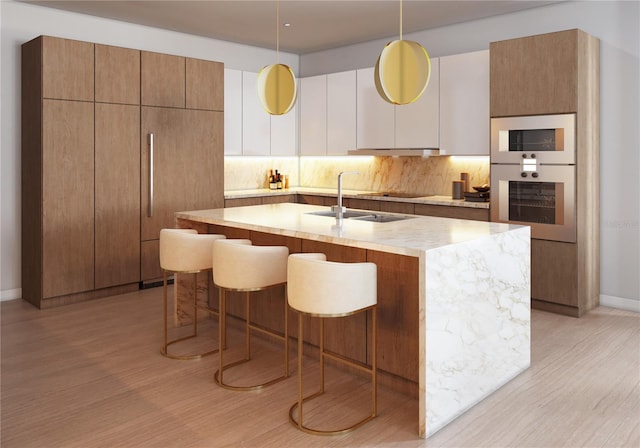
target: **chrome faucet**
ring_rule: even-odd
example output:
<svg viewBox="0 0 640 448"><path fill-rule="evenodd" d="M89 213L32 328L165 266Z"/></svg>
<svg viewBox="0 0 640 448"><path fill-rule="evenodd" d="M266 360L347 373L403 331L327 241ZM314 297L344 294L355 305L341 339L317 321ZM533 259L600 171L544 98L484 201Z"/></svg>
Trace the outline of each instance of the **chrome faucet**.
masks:
<svg viewBox="0 0 640 448"><path fill-rule="evenodd" d="M361 174L357 171L349 171L345 172L340 172L338 176L338 188L337 205L331 207L331 211L336 213L336 218L340 223L343 219L344 215L346 211L346 207L343 206L342 195L342 176L346 174Z"/></svg>

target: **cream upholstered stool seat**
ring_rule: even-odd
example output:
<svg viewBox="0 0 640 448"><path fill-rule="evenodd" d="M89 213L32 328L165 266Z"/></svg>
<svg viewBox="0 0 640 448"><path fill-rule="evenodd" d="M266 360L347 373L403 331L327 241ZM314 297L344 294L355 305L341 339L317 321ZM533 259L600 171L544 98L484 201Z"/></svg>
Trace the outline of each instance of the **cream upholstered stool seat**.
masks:
<svg viewBox="0 0 640 448"><path fill-rule="evenodd" d="M288 326L286 293L283 301L284 327L283 335L251 323L251 292L259 291L286 285L287 275L287 261L289 253L288 248L284 246L253 246L251 241L246 239L215 240L213 247L213 282L219 289L219 311L220 315L219 336L219 367L214 376L216 381L219 385L228 389L244 391L262 388L283 380L289 376L288 363ZM284 374L267 382L246 386L232 385L224 382L224 372L231 368L247 362L251 359L251 330L271 335L284 341ZM226 365L224 363L224 346L226 339L226 307L227 295L229 291L246 292L245 353L244 358Z"/></svg>
<svg viewBox="0 0 640 448"><path fill-rule="evenodd" d="M211 252L215 240L225 239L225 235L209 234L199 234L193 229L161 229L160 234L160 264L163 271L164 326L164 343L161 349L162 355L175 359L195 359L215 353L217 349L185 355L169 353L169 346L198 336L198 311L199 307L197 296L197 273L211 270L212 266ZM194 274L193 307L193 332L189 335L168 341L168 319L167 276L171 274ZM207 312L217 314L214 310L207 307Z"/></svg>
<svg viewBox="0 0 640 448"><path fill-rule="evenodd" d="M300 430L313 434L332 435L344 433L357 428L374 418L377 412L377 366L376 361L377 339L377 266L371 262L352 263L328 262L324 254L316 253L290 254L288 265L288 305L299 313L298 344L298 401L292 405L289 411L290 422ZM372 406L370 414L350 426L332 430L314 429L303 424L303 404L325 393L324 374L324 362L327 357L339 362L344 363L370 374L372 382ZM326 318L343 317L362 312L372 310L372 361L370 366L355 362L325 350L324 343L324 324ZM321 318L320 335L320 390L306 397L302 393L303 365L303 315ZM298 411L296 421L294 414L296 407Z"/></svg>

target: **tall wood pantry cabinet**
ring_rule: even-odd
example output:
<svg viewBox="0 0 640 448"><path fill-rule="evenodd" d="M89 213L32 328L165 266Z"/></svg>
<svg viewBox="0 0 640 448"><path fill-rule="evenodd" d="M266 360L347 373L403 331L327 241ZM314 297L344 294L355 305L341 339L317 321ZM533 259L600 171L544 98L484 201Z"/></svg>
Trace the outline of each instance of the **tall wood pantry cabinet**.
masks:
<svg viewBox="0 0 640 448"><path fill-rule="evenodd" d="M223 94L222 64L46 36L41 36L22 45L22 286L24 299L41 308L106 296L137 289L143 281L159 278L158 244L159 228L174 226L173 211L223 206L222 110ZM149 184L148 135L151 131L157 136L154 184L154 215L147 217Z"/></svg>
<svg viewBox="0 0 640 448"><path fill-rule="evenodd" d="M578 317L599 304L600 285L599 186L599 97L600 91L599 40L578 29L569 30L490 43L490 115L496 117L576 113L576 119L576 243L531 239L531 289L532 305L536 308Z"/></svg>

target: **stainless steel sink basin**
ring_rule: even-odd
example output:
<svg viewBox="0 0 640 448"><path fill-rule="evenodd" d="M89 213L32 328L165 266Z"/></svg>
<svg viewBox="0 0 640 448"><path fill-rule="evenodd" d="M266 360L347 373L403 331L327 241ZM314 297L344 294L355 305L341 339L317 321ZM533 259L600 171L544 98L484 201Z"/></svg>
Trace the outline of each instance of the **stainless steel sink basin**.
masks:
<svg viewBox="0 0 640 448"><path fill-rule="evenodd" d="M366 221L384 223L404 220L413 218L411 216L393 215L375 214L365 216L352 218L355 220Z"/></svg>
<svg viewBox="0 0 640 448"><path fill-rule="evenodd" d="M356 211L348 210L344 213L343 218L347 219L352 218L357 218L369 216L373 214L369 212ZM336 214L332 211L319 211L317 212L310 212L306 214L308 214L320 216L333 217L335 218Z"/></svg>
<svg viewBox="0 0 640 448"><path fill-rule="evenodd" d="M414 218L411 216L387 214L359 211L347 210L344 214L344 219L348 219L382 223L398 221ZM310 212L306 214L320 216L331 217L335 218L335 212L329 211L321 211L317 212Z"/></svg>

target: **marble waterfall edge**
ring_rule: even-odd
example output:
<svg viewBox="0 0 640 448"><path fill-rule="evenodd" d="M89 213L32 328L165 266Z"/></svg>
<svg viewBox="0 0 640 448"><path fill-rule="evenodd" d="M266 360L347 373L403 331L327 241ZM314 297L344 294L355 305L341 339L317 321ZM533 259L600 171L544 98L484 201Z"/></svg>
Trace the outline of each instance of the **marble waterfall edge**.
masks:
<svg viewBox="0 0 640 448"><path fill-rule="evenodd" d="M425 399L426 437L430 436L519 374L530 367L530 227L524 227L517 230L496 234L465 243L447 246L427 251L425 262L426 275L425 280L426 297L425 310L426 334Z"/></svg>

